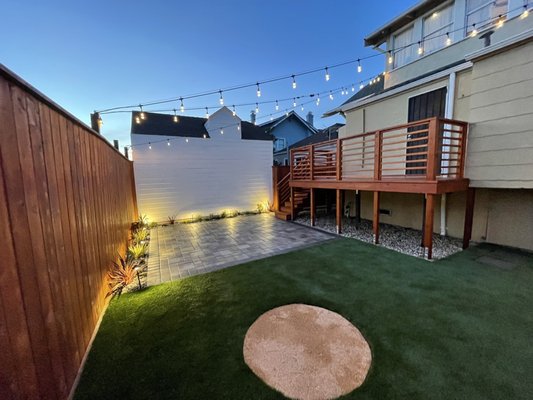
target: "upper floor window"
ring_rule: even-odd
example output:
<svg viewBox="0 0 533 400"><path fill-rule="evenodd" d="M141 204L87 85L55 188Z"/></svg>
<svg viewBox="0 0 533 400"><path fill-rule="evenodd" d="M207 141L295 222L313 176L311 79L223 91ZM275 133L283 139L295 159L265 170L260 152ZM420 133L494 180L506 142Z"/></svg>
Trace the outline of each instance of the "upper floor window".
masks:
<svg viewBox="0 0 533 400"><path fill-rule="evenodd" d="M485 0L466 0L466 33L467 35L475 29L479 30L479 29L492 24L501 16L507 15L508 7L508 0L493 0L489 1Z"/></svg>
<svg viewBox="0 0 533 400"><path fill-rule="evenodd" d="M394 68L399 67L408 63L414 59L415 49L412 44L414 40L414 30L413 26L412 26L393 36L393 44L392 48L394 49Z"/></svg>
<svg viewBox="0 0 533 400"><path fill-rule="evenodd" d="M286 148L286 139L284 138L276 138L274 141L274 151L278 151L282 150Z"/></svg>
<svg viewBox="0 0 533 400"><path fill-rule="evenodd" d="M446 35L451 29L453 21L453 4L434 12L423 20L423 53L427 54L446 46Z"/></svg>

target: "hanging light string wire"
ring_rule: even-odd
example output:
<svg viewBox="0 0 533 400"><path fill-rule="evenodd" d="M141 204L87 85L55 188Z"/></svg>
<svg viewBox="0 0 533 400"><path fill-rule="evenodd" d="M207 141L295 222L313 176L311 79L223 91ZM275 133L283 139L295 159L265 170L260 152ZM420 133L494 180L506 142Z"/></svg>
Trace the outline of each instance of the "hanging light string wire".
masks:
<svg viewBox="0 0 533 400"><path fill-rule="evenodd" d="M100 114L108 114L119 110L137 108L142 105L144 107L174 102L182 102L191 99L213 95L221 95L225 92L229 92L243 89L253 87L257 88L261 85L272 83L284 80L292 80L294 88L295 77L298 77L320 72L326 71L328 78L330 70L353 64L360 66L362 61L382 56L381 52L374 54L322 67L313 68L299 73L280 76L260 81L232 86L221 89L211 90L162 100L152 101L144 103L119 106L95 111ZM500 22L510 14L520 10L524 10L522 14L524 19L529 13L528 3L493 17L472 24L468 24L463 26L438 35L431 34L419 41L416 41L397 48L387 50L386 53L393 57L398 52L414 46L421 47L426 40L433 40L442 37L449 38L450 34L464 30L471 26L477 34L476 26L483 27L493 22ZM205 109L205 107L200 107L197 109Z"/></svg>

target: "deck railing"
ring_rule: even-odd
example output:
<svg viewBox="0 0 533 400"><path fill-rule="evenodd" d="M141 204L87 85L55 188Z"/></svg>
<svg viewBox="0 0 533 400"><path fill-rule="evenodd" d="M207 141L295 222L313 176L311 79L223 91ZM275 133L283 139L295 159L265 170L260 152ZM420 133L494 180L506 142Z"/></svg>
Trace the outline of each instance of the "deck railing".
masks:
<svg viewBox="0 0 533 400"><path fill-rule="evenodd" d="M291 180L327 180L348 181L371 180L375 181L412 178L429 181L444 179L463 179L467 128L468 124L465 122L435 117L371 132L293 149L291 149Z"/></svg>

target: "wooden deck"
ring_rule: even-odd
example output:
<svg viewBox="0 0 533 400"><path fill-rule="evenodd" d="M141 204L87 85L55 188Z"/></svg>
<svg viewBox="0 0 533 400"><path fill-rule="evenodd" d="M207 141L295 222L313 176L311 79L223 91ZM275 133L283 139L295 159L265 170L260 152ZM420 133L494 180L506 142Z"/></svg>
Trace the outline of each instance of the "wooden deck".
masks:
<svg viewBox="0 0 533 400"><path fill-rule="evenodd" d="M466 142L468 126L466 122L435 117L384 129L292 149L290 157L290 175L280 193L287 193L290 187L288 204L295 204L294 197L297 190L310 190L311 210L311 219L313 224L315 215L314 189L336 189L337 202L337 231L341 230L342 190L361 190L374 192L374 228L375 242L379 243L379 205L381 192L416 193L425 195L424 245L430 259L432 251L433 216L435 203L435 195L469 190L469 180L464 177ZM473 192L468 197L465 220L464 247L468 245L471 229L471 214L473 210ZM292 212L294 218L294 206Z"/></svg>

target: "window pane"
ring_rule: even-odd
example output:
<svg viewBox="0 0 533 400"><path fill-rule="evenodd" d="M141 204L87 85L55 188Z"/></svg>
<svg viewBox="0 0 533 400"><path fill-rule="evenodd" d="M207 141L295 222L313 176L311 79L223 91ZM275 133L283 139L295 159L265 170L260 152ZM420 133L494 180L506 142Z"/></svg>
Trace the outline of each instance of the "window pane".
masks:
<svg viewBox="0 0 533 400"><path fill-rule="evenodd" d="M426 54L444 47L446 42L445 34L449 31L452 23L453 11L453 6L451 5L436 12L424 19L423 28L424 41L423 46Z"/></svg>
<svg viewBox="0 0 533 400"><path fill-rule="evenodd" d="M411 27L399 34L394 36L393 49L395 49L394 56L394 67L398 67L404 65L413 60L414 53L415 47L411 46L404 48L403 47L409 45L413 43L413 27Z"/></svg>
<svg viewBox="0 0 533 400"><path fill-rule="evenodd" d="M478 0L467 0L467 34L473 30L473 24L475 24L477 29L487 26L495 22L498 16L507 14L508 8L508 0L498 0L494 1Z"/></svg>

